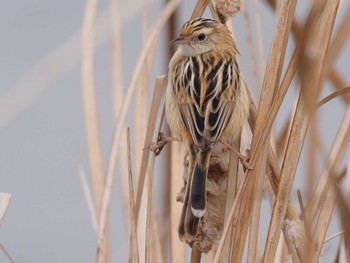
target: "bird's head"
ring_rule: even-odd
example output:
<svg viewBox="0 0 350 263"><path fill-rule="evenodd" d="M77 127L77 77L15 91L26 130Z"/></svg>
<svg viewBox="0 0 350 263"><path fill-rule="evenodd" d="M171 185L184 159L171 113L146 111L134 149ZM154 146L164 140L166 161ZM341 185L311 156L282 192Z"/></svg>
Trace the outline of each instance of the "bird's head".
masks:
<svg viewBox="0 0 350 263"><path fill-rule="evenodd" d="M179 36L170 42L171 45L178 45L181 53L186 56L194 56L211 51L218 50L224 50L235 46L232 38L230 32L226 26L217 21L212 19L200 18L196 18L185 23L180 31Z"/></svg>

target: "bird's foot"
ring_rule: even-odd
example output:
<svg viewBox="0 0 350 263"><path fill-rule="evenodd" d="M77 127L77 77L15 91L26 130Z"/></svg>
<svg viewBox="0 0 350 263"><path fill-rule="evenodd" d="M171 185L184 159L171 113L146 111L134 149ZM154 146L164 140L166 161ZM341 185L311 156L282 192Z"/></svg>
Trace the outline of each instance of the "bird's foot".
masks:
<svg viewBox="0 0 350 263"><path fill-rule="evenodd" d="M169 137L164 135L164 133L160 132L157 139L151 146L147 147L148 148L153 152L154 152L157 157L159 155L166 144L172 141L179 141L179 139L175 137Z"/></svg>
<svg viewBox="0 0 350 263"><path fill-rule="evenodd" d="M247 148L246 152L246 156L242 154L236 149L232 146L223 140L221 138L219 141L224 145L230 150L235 153L242 164L245 171L246 170L253 170L254 168L249 164L250 156L250 152Z"/></svg>

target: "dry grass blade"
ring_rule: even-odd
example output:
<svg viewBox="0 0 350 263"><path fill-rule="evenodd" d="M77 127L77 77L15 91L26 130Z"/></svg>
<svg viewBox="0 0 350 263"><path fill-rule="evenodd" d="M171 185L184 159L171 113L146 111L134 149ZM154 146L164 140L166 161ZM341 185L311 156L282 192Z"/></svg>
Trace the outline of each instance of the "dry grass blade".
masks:
<svg viewBox="0 0 350 263"><path fill-rule="evenodd" d="M268 159L269 168L266 172L272 188L275 195L277 195L278 187L281 173L277 159L271 146L270 145ZM288 81L291 81L293 69L293 57L288 67L280 88L276 96L276 100L271 109L274 113L273 109L275 105L281 103L284 97L278 95L281 94L289 87ZM298 253L300 249L294 245L293 241L286 232L285 228L282 229L284 235L285 241L292 259L296 263L300 262L298 254L302 253ZM254 104L252 98L250 98L250 105L251 103L250 111L249 124L252 131L255 127L257 111ZM286 213L286 218L294 221L298 221L298 216L292 202L289 201ZM271 116L277 116L269 113L266 123L267 126L272 125ZM261 149L261 143L258 143L256 150L258 153ZM287 72L290 71L290 73Z"/></svg>
<svg viewBox="0 0 350 263"><path fill-rule="evenodd" d="M114 118L116 121L119 114L123 99L124 95L123 86L122 62L121 43L121 21L119 2L118 0L111 0L111 5L110 10L112 23L112 77L113 89L112 87L113 95L113 106Z"/></svg>
<svg viewBox="0 0 350 263"><path fill-rule="evenodd" d="M99 135L99 130L94 82L94 24L96 12L97 0L87 0L82 30L82 39L81 43L82 47L81 75L82 81L82 95L84 119L88 152L90 169L95 205L97 213L99 213L101 209L101 205L104 183L104 176L102 160L102 154Z"/></svg>
<svg viewBox="0 0 350 263"><path fill-rule="evenodd" d="M333 235L324 240L323 244L324 244L334 239L335 238L344 234L344 231L339 231L341 232L336 233Z"/></svg>
<svg viewBox="0 0 350 263"><path fill-rule="evenodd" d="M306 103L302 97L299 97L298 103L294 118L288 143L285 156L280 180L280 184L274 205L273 211L266 243L263 262L271 262L274 258L280 231L287 207L296 170L303 145L309 121L309 116L304 112L307 110ZM312 66L311 71L312 75L309 75L307 79L302 79L302 87L315 87L314 93L317 94L322 82L322 73L324 66L325 59L334 22L336 15L339 2L335 1L328 1L326 6L320 14L319 24L324 30L318 30L312 31L314 36L311 43L317 45L319 48L318 52L319 56L315 57Z"/></svg>
<svg viewBox="0 0 350 263"><path fill-rule="evenodd" d="M15 262L11 256L2 244L0 244L0 251L1 249L11 263L15 263Z"/></svg>
<svg viewBox="0 0 350 263"><path fill-rule="evenodd" d="M322 172L315 193L314 202L310 203L307 208L307 218L311 219L316 217L316 211L320 206L320 211L315 227L311 246L314 252L312 256L313 262L317 262L321 249L320 243L321 245L323 243L333 211L335 204L335 193L331 187L330 176L338 166L350 139L350 107L348 107L347 111L344 115L344 117L337 134Z"/></svg>
<svg viewBox="0 0 350 263"><path fill-rule="evenodd" d="M137 186L136 207L136 219L138 218L139 208L140 210L141 201L144 185L147 168L150 152L148 148L151 146L153 137L154 130L156 123L157 118L160 108L161 98L165 87L164 83L166 77L162 76L157 78L154 90L153 98L150 111L146 134L145 141L144 145L145 149L143 152L141 164L140 173L138 180Z"/></svg>
<svg viewBox="0 0 350 263"><path fill-rule="evenodd" d="M0 193L0 226L1 226L7 210L8 209L9 203L11 199L11 194L5 193Z"/></svg>
<svg viewBox="0 0 350 263"><path fill-rule="evenodd" d="M265 70L265 64L264 54L263 49L264 51L263 43L263 39L261 30L260 15L259 6L259 2L258 0L254 0L253 3L254 17L256 38L257 38L258 55L259 61L259 81L261 81L263 74L264 76Z"/></svg>
<svg viewBox="0 0 350 263"><path fill-rule="evenodd" d="M297 1L282 1L280 9L277 18L275 31L265 73L262 90L259 103L259 107L254 131L253 135L251 151L254 153L259 135L263 133L267 116L269 112L275 96L279 83L281 73L290 30L294 15L296 4ZM254 183L251 193L251 199L253 202L251 223L248 252L248 262L256 262L257 245L259 226L260 214L261 198L263 186L263 182L266 169L266 164L269 148L269 142L271 127L267 131L267 135L266 139L262 141L263 147L262 153L256 163L256 170L251 173L252 179Z"/></svg>
<svg viewBox="0 0 350 263"><path fill-rule="evenodd" d="M346 87L346 88L341 89L337 91L336 91L322 99L319 103L318 101L317 107L321 107L322 106L333 99L337 97L345 95L345 94L350 92L350 87Z"/></svg>
<svg viewBox="0 0 350 263"><path fill-rule="evenodd" d="M154 172L155 158L155 154L152 155L150 167L148 173L148 180L147 191L148 195L147 204L147 209L146 230L146 240L145 259L146 263L150 263L152 262L151 257L151 242L152 244L151 235L151 224L152 204L152 199L153 179Z"/></svg>
<svg viewBox="0 0 350 263"><path fill-rule="evenodd" d="M342 50L348 39L350 34L350 7L348 7L347 11L344 15L344 18L340 24L337 30L334 34L334 36L330 45L328 54L327 55L326 65L325 68L327 73L331 67L332 69L334 63Z"/></svg>
<svg viewBox="0 0 350 263"><path fill-rule="evenodd" d="M350 226L349 222L350 216L350 208L348 202L348 198L345 197L341 192L339 186L334 178L332 176L332 185L334 189L337 201L337 204L340 212L340 216L342 224L344 231L344 238L345 244L349 244L350 240ZM348 245L346 246L348 257L350 254L350 247Z"/></svg>
<svg viewBox="0 0 350 263"><path fill-rule="evenodd" d="M101 210L97 243L97 262L103 262L103 255L104 253L103 248L106 241L104 235L108 218L109 211L112 192L112 188L116 165L118 158L118 152L122 131L127 113L132 97L137 82L144 62L147 55L153 52L156 40L157 39L164 24L181 1L179 0L171 0L165 7L157 22L149 36L148 40L142 52L138 61L127 92L120 114L120 118L117 123L112 143L107 170L106 180L102 203ZM136 206L136 211L138 210Z"/></svg>
<svg viewBox="0 0 350 263"><path fill-rule="evenodd" d="M185 244L179 241L178 232L177 234L178 226L182 209L181 205L178 203L175 197L177 193L181 188L183 184L182 176L184 172L184 165L178 165L184 162L184 154L185 150L182 144L178 143L171 143L170 146L170 191L169 195L170 199L170 207L171 225L170 229L171 241L171 256L172 258L171 262L185 262Z"/></svg>
<svg viewBox="0 0 350 263"><path fill-rule="evenodd" d="M129 192L130 214L131 226L129 246L129 263L135 262L138 263L139 261L139 253L137 235L137 225L135 217L134 192L132 173L131 156L130 151L131 153L130 146L130 130L128 127L127 134L127 145L128 167L128 174Z"/></svg>
<svg viewBox="0 0 350 263"><path fill-rule="evenodd" d="M81 182L84 194L85 199L87 203L90 216L94 230L97 234L97 214L95 210L92 193L90 189L88 181L85 173L84 172L82 167L79 167L79 175Z"/></svg>
<svg viewBox="0 0 350 263"><path fill-rule="evenodd" d="M238 186L239 172L238 168L239 166L239 161L237 155L231 151L229 159L229 167L227 183L226 192L226 201L225 216L224 225L228 224L228 218L229 214L228 214L236 196ZM230 258L231 250L234 234L234 227L231 227L229 236L230 240L226 243L223 249L222 256L222 262L226 259L228 263L231 262ZM241 135L236 142L232 143L232 146L236 149L240 149L240 145Z"/></svg>
<svg viewBox="0 0 350 263"><path fill-rule="evenodd" d="M198 0L196 5L192 13L191 18L192 19L199 17L201 17L208 4L211 1L209 0Z"/></svg>

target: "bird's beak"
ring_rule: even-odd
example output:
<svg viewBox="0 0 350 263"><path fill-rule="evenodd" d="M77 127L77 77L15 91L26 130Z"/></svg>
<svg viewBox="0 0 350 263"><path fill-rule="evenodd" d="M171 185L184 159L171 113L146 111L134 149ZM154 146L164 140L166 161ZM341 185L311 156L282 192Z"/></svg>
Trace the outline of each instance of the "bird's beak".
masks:
<svg viewBox="0 0 350 263"><path fill-rule="evenodd" d="M182 36L178 36L177 38L173 39L170 43L170 45L176 45L183 44L187 42L187 39L186 38Z"/></svg>

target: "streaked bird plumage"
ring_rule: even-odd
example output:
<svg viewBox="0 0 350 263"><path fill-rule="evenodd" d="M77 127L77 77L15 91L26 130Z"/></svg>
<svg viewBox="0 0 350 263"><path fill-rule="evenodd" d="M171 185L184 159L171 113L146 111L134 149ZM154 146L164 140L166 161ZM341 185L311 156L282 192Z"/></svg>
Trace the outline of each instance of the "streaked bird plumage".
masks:
<svg viewBox="0 0 350 263"><path fill-rule="evenodd" d="M168 123L173 134L187 145L190 158L189 175L179 230L180 238L193 241L196 235L200 218L204 215L206 207L206 180L210 157L213 148L221 137L229 142L240 134L243 124L247 117L249 109L247 93L243 86L236 58L238 52L236 46L229 30L225 25L211 19L199 18L186 22L183 26L178 37L171 42L180 46L169 63L168 82L166 97L166 114Z"/></svg>

